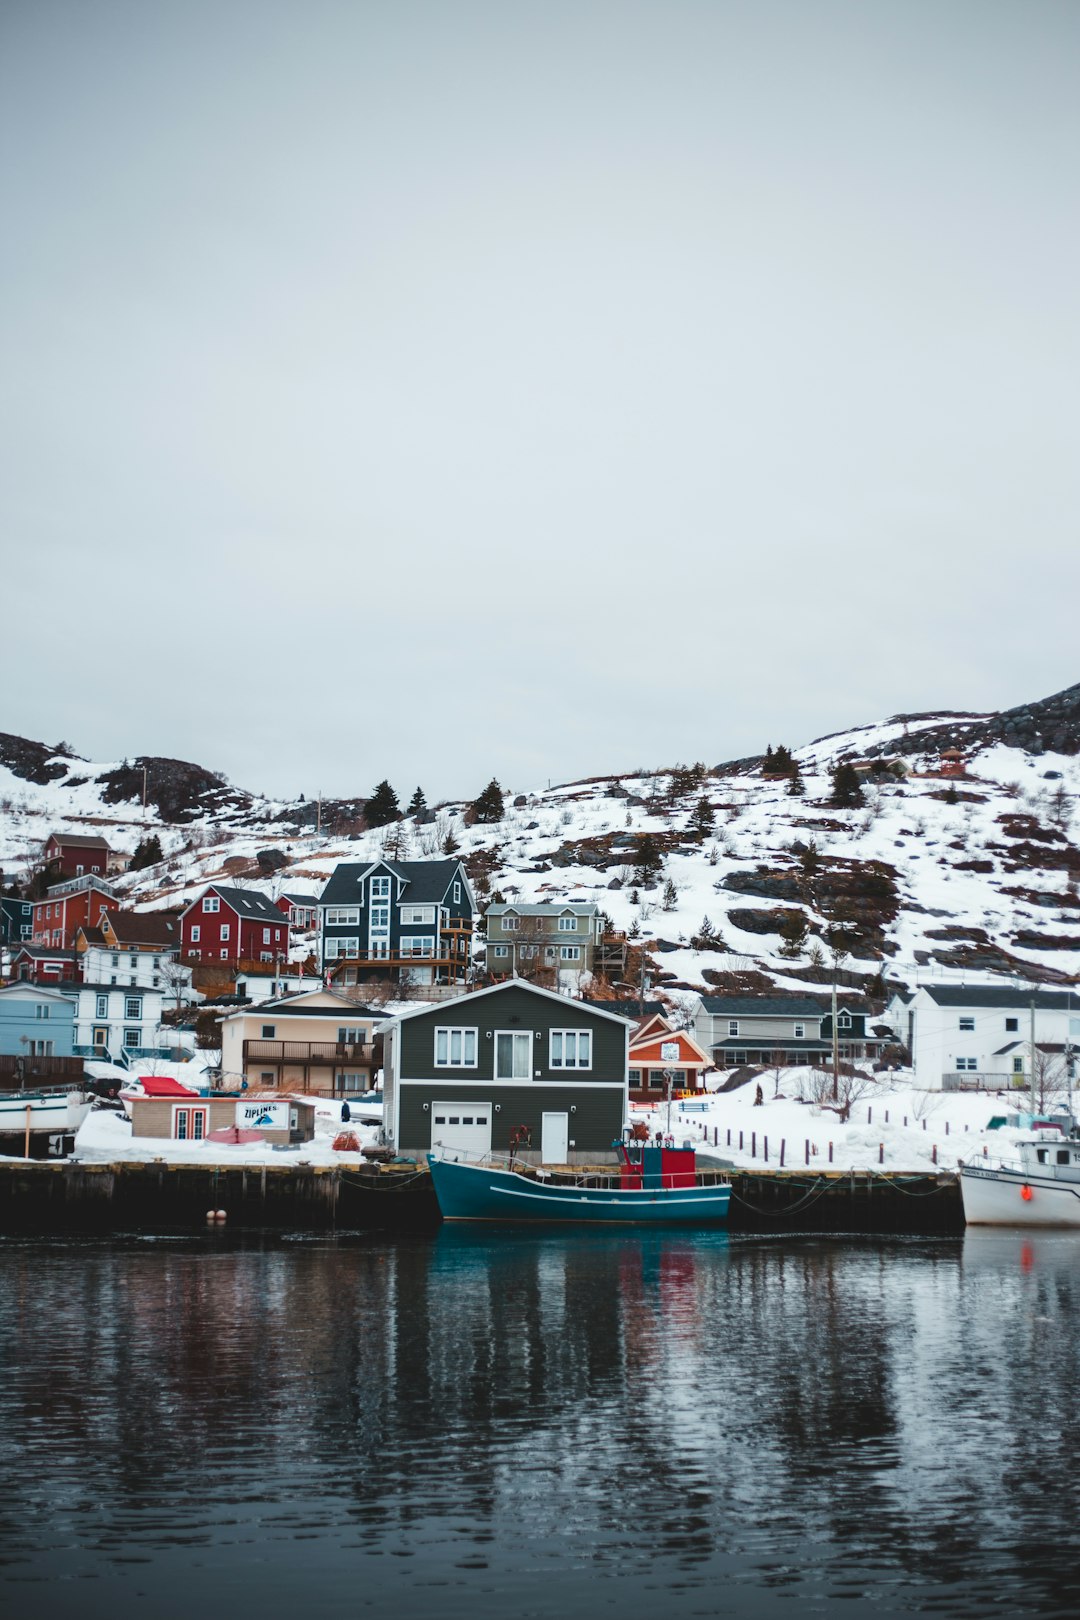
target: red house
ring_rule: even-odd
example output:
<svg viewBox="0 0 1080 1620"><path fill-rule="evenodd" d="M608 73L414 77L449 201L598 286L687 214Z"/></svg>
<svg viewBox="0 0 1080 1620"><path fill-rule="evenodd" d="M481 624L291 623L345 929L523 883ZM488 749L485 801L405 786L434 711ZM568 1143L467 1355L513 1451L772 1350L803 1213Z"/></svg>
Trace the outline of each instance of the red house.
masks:
<svg viewBox="0 0 1080 1620"><path fill-rule="evenodd" d="M73 948L77 931L81 927L100 928L102 916L109 908L116 910L117 900L110 886L96 876L75 878L50 888L43 899L34 903L33 943L66 949Z"/></svg>
<svg viewBox="0 0 1080 1620"><path fill-rule="evenodd" d="M213 884L181 913L181 958L188 961L254 961L271 962L288 958L289 925L273 901L261 893Z"/></svg>
<svg viewBox="0 0 1080 1620"><path fill-rule="evenodd" d="M288 918L291 928L299 932L313 930L318 924L318 901L314 896L291 893L282 893L276 901L277 908Z"/></svg>
<svg viewBox="0 0 1080 1620"><path fill-rule="evenodd" d="M79 982L82 977L81 964L75 952L41 946L25 945L13 954L11 962L11 978L46 985Z"/></svg>
<svg viewBox="0 0 1080 1620"><path fill-rule="evenodd" d="M51 875L71 879L96 875L105 877L111 849L103 837L63 833L50 835L44 847L44 861Z"/></svg>

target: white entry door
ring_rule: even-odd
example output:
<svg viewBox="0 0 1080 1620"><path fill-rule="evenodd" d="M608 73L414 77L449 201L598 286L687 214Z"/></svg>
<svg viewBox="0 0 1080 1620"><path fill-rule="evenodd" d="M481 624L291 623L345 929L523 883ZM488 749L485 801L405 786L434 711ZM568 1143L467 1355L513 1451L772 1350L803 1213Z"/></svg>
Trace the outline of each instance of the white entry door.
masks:
<svg viewBox="0 0 1080 1620"><path fill-rule="evenodd" d="M467 1102L431 1103L431 1147L440 1148L451 1157L458 1155L464 1159L478 1159L491 1151L492 1110L490 1102L475 1103Z"/></svg>
<svg viewBox="0 0 1080 1620"><path fill-rule="evenodd" d="M569 1115L565 1112L543 1112L542 1120L541 1160L543 1164L564 1164L568 1163L569 1145Z"/></svg>

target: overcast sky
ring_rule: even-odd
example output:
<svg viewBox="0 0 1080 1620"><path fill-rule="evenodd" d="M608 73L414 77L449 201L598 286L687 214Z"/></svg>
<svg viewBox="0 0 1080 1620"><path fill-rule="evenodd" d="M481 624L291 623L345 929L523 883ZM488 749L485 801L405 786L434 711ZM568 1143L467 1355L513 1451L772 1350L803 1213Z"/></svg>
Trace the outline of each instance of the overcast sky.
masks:
<svg viewBox="0 0 1080 1620"><path fill-rule="evenodd" d="M287 0L5 0L0 7L0 476L4 676L0 729L71 744L93 759L162 752L201 761L257 791L362 794L387 775L402 794L473 795L493 773L514 789L645 764L720 760L910 709L1004 707L1080 680L1077 648L1080 198L1080 7L1068 0L647 0Z"/></svg>

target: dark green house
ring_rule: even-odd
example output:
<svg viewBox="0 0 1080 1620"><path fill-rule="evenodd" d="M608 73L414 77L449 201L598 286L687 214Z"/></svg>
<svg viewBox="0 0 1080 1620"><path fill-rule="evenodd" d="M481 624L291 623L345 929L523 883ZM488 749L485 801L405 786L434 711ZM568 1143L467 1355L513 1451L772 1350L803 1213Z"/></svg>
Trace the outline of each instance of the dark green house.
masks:
<svg viewBox="0 0 1080 1620"><path fill-rule="evenodd" d="M387 1138L401 1153L424 1154L436 1145L469 1157L510 1150L512 1134L526 1127L530 1138L528 1156L544 1164L599 1162L615 1158L612 1146L628 1117L628 1049L632 1020L519 980L512 980L447 1001L419 1006L382 1024L384 1040L384 1127Z"/></svg>

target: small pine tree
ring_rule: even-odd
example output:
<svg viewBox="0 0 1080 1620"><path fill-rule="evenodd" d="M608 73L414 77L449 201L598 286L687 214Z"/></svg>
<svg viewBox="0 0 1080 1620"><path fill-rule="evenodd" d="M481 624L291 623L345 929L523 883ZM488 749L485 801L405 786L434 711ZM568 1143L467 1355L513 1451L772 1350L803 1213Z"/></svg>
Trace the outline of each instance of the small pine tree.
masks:
<svg viewBox="0 0 1080 1620"><path fill-rule="evenodd" d="M799 797L804 796L806 791L805 783L797 765L796 765L789 781L788 795Z"/></svg>
<svg viewBox="0 0 1080 1620"><path fill-rule="evenodd" d="M666 882L663 890L662 909L667 912L674 910L677 903L678 896L676 887L673 881L669 878Z"/></svg>
<svg viewBox="0 0 1080 1620"><path fill-rule="evenodd" d="M476 821L482 823L494 823L502 820L504 812L504 803L502 789L494 776L471 807Z"/></svg>
<svg viewBox="0 0 1080 1620"><path fill-rule="evenodd" d="M447 831L442 842L442 854L449 856L455 854L460 848L460 844L451 826Z"/></svg>
<svg viewBox="0 0 1080 1620"><path fill-rule="evenodd" d="M659 877L663 868L663 857L662 852L653 835L647 832L637 836L635 857L633 865L637 880L642 887L649 888Z"/></svg>
<svg viewBox="0 0 1080 1620"><path fill-rule="evenodd" d="M792 912L784 921L779 930L782 941L780 954L789 959L796 959L802 954L808 934L808 926L805 916L800 912Z"/></svg>
<svg viewBox="0 0 1080 1620"><path fill-rule="evenodd" d="M690 829L703 840L713 829L715 822L715 816L712 805L706 796L701 796L690 817Z"/></svg>
<svg viewBox="0 0 1080 1620"><path fill-rule="evenodd" d="M428 807L422 789L417 786L407 807L406 814L411 817L418 817L426 813Z"/></svg>
<svg viewBox="0 0 1080 1620"><path fill-rule="evenodd" d="M848 760L837 765L832 772L832 788L831 803L838 807L857 807L863 803L863 792L859 774Z"/></svg>
<svg viewBox="0 0 1080 1620"><path fill-rule="evenodd" d="M944 797L946 803L953 805L959 802L959 797L955 783L951 781Z"/></svg>
<svg viewBox="0 0 1080 1620"><path fill-rule="evenodd" d="M789 774L797 768L788 747L781 745L774 751L772 769L775 774Z"/></svg>
<svg viewBox="0 0 1080 1620"><path fill-rule="evenodd" d="M802 853L800 860L800 868L803 875L807 877L812 877L820 871L821 862L815 841L811 840L809 844Z"/></svg>
<svg viewBox="0 0 1080 1620"><path fill-rule="evenodd" d="M369 828L376 828L387 824L400 814L397 796L388 781L384 779L377 786L365 805L364 816Z"/></svg>
<svg viewBox="0 0 1080 1620"><path fill-rule="evenodd" d="M774 755L771 743L767 747L764 758L763 769L766 774L772 774L774 770Z"/></svg>
<svg viewBox="0 0 1080 1620"><path fill-rule="evenodd" d="M691 947L699 951L707 951L721 949L722 945L719 933L706 914L703 919L698 931L691 939Z"/></svg>

